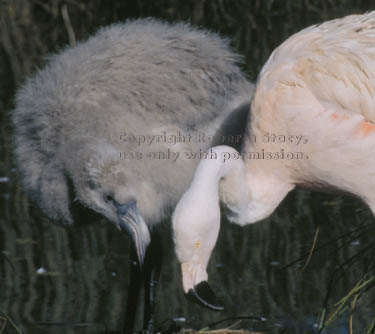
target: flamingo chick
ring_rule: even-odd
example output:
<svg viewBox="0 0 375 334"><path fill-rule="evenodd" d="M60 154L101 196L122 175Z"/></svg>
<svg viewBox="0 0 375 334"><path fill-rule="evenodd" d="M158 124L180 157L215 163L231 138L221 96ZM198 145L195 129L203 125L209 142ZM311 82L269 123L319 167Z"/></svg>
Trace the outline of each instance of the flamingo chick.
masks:
<svg viewBox="0 0 375 334"><path fill-rule="evenodd" d="M229 220L241 226L259 221L270 215L288 193L298 185L333 187L358 196L375 212L375 73L375 11L362 15L353 15L312 26L292 36L274 51L260 73L251 107L251 112L241 153L226 146L215 147L211 151L218 159L202 160L197 168L192 183L179 202L173 215L173 226L176 251L182 270L184 291L206 306L216 309L222 309L208 285L206 267L217 239L220 223L219 199L227 207Z"/></svg>
<svg viewBox="0 0 375 334"><path fill-rule="evenodd" d="M152 227L168 217L177 200L188 186L199 160L195 157L201 149L204 153L211 145L218 131L233 131L241 105L250 105L249 91L253 86L238 67L239 56L232 52L226 40L214 34L183 24L170 24L151 19L140 19L103 28L94 36L72 48L66 48L56 55L51 56L45 68L27 80L16 96L16 106L13 114L15 158L27 193L51 219L66 224L73 224L72 208L78 203L106 218L120 230L129 233L135 247L139 263L142 264L151 238ZM202 133L198 141L195 136Z"/></svg>

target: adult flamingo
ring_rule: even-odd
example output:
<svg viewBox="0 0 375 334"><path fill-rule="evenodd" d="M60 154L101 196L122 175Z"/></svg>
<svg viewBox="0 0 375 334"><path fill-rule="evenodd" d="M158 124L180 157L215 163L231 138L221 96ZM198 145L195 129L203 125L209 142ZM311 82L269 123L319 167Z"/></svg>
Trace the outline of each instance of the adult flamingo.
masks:
<svg viewBox="0 0 375 334"><path fill-rule="evenodd" d="M240 225L254 223L269 216L284 198L296 185L333 187L349 192L363 199L375 213L375 90L375 11L362 15L352 15L307 28L289 38L274 51L260 73L251 107L251 113L241 154L226 146L214 147L211 154L218 158L204 160L198 165L192 183L177 205L173 217L173 226L176 251L182 270L184 291L206 306L217 310L222 309L208 285L206 267L217 239L220 223L219 198L229 210L228 219Z"/></svg>

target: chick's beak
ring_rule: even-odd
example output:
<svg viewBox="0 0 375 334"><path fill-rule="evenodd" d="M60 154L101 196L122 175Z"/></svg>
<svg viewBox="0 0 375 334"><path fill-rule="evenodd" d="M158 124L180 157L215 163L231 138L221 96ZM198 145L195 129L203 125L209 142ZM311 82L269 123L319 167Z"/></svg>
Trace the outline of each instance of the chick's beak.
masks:
<svg viewBox="0 0 375 334"><path fill-rule="evenodd" d="M142 268L144 261L146 252L151 240L150 232L141 214L138 209L135 201L131 201L124 204L114 203L117 209L118 223L118 227L122 230L127 232L131 238L135 248L137 255L139 266Z"/></svg>

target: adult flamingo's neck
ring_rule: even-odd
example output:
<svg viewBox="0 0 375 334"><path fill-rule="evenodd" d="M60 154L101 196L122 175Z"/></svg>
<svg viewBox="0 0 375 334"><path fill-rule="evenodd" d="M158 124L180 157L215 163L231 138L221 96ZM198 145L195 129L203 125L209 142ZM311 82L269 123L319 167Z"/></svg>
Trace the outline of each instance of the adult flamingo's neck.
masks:
<svg viewBox="0 0 375 334"><path fill-rule="evenodd" d="M293 184L289 183L264 165L267 161L247 160L243 160L241 156L237 151L230 147L224 146L218 146L211 149L211 156L214 155L216 159L201 161L197 169L189 191L194 198L199 198L208 205L213 205L218 206L219 197L227 209L227 218L231 221L240 225L244 225L254 223L267 217L271 214L290 190L294 188Z"/></svg>

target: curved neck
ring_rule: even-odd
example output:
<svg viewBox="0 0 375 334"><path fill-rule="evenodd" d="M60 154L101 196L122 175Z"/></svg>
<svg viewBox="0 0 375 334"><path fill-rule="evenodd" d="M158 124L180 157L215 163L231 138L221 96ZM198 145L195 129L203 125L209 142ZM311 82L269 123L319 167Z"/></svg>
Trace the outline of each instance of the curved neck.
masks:
<svg viewBox="0 0 375 334"><path fill-rule="evenodd" d="M220 180L234 174L236 179L242 179L243 186L246 187L244 178L246 177L244 170L244 163L238 151L228 146L218 146L210 149L210 153L211 159L201 160L195 172L194 177L190 186L190 191L205 191L207 196L215 196L215 198L219 196L219 188Z"/></svg>
<svg viewBox="0 0 375 334"><path fill-rule="evenodd" d="M205 269L209 260L212 251L216 243L220 227L219 185L220 181L238 168L243 169L244 164L237 151L229 147L223 146L211 148L210 152L211 159L201 160L195 172L194 177L189 188L182 197L176 207L172 217L172 222L174 233L174 237L177 255L181 263L189 263L192 269L195 265L202 266L204 273L197 269L201 274L194 274L192 278L188 275L196 284L206 274ZM230 154L237 154L239 159L229 159ZM188 285L185 281L184 286Z"/></svg>
<svg viewBox="0 0 375 334"><path fill-rule="evenodd" d="M287 193L293 187L284 180L280 180L271 173L265 174L261 170L245 168L245 163L237 151L232 148L224 146L218 146L211 149L212 159L201 160L197 168L193 180L189 188L184 194L177 205L172 217L172 221L176 251L179 261L183 264L184 286L185 292L198 283L208 278L205 270L218 236L220 225L219 186L221 199L228 208L227 218L236 223L242 225L253 223L270 215ZM254 173L249 181L249 173Z"/></svg>
<svg viewBox="0 0 375 334"><path fill-rule="evenodd" d="M258 165L256 161L250 161L246 166L241 156L237 151L230 147L224 146L218 146L211 149L211 155L216 155L216 159L202 160L197 168L189 190L191 196L196 197L196 201L203 201L208 205L219 202L219 196L224 205L228 208L227 217L230 221L242 225L254 223L267 217L272 213L289 191L295 187L285 179L279 178L275 173L265 170L263 165Z"/></svg>

